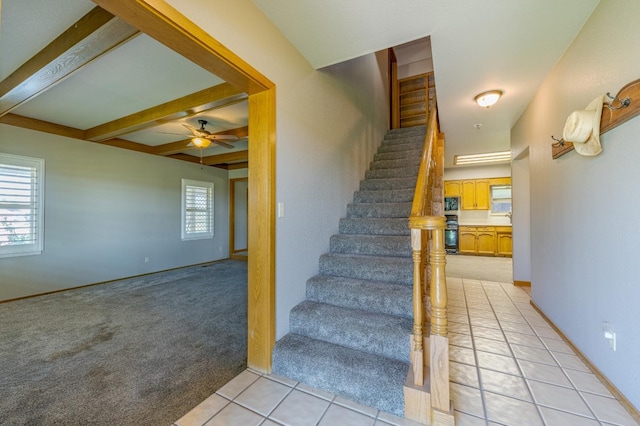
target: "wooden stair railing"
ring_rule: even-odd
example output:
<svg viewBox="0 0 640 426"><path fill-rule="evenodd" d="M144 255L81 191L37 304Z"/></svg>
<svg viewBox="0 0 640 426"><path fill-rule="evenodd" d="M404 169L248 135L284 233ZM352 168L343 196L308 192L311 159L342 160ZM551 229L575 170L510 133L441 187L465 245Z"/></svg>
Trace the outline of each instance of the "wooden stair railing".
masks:
<svg viewBox="0 0 640 426"><path fill-rule="evenodd" d="M449 381L449 355L447 323L447 293L445 272L446 256L444 245L444 231L447 223L444 216L433 214L442 212L443 139L438 131L437 112L435 106L430 114L409 223L411 230L411 239L414 268L413 298L414 322L411 340L411 364L404 387L405 401L405 417L426 425L454 425L453 406L450 398Z"/></svg>

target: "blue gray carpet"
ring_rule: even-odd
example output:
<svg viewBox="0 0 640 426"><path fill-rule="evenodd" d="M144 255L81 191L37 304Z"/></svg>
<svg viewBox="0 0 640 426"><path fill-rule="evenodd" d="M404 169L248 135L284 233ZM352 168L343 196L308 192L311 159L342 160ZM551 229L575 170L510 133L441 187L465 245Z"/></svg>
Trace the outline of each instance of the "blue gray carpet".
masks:
<svg viewBox="0 0 640 426"><path fill-rule="evenodd" d="M0 425L169 425L246 368L247 292L247 263L242 261L222 261L0 304Z"/></svg>

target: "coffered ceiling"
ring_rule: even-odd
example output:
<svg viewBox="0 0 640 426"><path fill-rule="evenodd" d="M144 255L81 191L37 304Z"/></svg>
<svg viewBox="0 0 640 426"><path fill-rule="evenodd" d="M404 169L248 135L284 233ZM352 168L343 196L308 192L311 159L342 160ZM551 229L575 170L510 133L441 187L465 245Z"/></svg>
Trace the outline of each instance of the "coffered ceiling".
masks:
<svg viewBox="0 0 640 426"><path fill-rule="evenodd" d="M199 163L202 153L203 163L226 168L246 167L247 153L247 96L220 79L103 10L88 0L27 0L3 2L0 35L0 122L49 131L83 139ZM240 139L232 141L233 149L213 145L201 151L189 146L190 131L182 124L199 127L198 120L207 120L206 129L212 133L235 134Z"/></svg>

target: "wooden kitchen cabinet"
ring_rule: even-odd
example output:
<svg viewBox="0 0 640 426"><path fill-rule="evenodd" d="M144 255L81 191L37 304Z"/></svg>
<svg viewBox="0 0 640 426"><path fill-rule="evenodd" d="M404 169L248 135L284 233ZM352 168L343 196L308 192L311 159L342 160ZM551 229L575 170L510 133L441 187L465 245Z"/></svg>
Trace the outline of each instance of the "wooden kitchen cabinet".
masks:
<svg viewBox="0 0 640 426"><path fill-rule="evenodd" d="M496 256L512 257L512 231L511 227L496 227Z"/></svg>
<svg viewBox="0 0 640 426"><path fill-rule="evenodd" d="M460 181L445 181L444 184L445 193L445 197L460 197L462 194L462 182Z"/></svg>
<svg viewBox="0 0 640 426"><path fill-rule="evenodd" d="M499 256L512 257L511 232L511 227L505 226L467 226L459 226L458 230L459 246L459 254L490 256Z"/></svg>
<svg viewBox="0 0 640 426"><path fill-rule="evenodd" d="M495 255L496 251L495 236L495 227L478 227L476 231L476 238L477 242L476 246L477 250L476 251L478 255L482 255L491 256Z"/></svg>
<svg viewBox="0 0 640 426"><path fill-rule="evenodd" d="M459 246L459 254L477 254L476 245L476 234L475 227L459 226L458 230Z"/></svg>
<svg viewBox="0 0 640 426"><path fill-rule="evenodd" d="M464 210L489 210L489 179L477 179L475 180L466 180L462 181L462 198L461 203Z"/></svg>

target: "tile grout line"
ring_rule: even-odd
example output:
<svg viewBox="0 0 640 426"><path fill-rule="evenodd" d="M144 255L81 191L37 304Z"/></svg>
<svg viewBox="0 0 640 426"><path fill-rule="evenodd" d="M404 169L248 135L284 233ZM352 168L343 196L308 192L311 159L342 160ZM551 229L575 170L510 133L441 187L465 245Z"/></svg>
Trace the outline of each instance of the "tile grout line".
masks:
<svg viewBox="0 0 640 426"><path fill-rule="evenodd" d="M461 278L462 284L462 289L464 297L467 316L469 323L469 331L473 354L475 362L476 371L476 375L478 379L478 384L483 408L485 425L488 425L488 411L484 394L483 389L478 356L477 353L475 341L473 337L473 331L471 321L471 316L469 310L469 304L467 298L467 294L465 280Z"/></svg>
<svg viewBox="0 0 640 426"><path fill-rule="evenodd" d="M507 337L502 326L494 308L494 305L491 300L487 295L490 305L501 331L513 360L517 367L522 379L525 383L528 392L532 402L543 424L545 424L544 418L531 389L527 380L526 379L519 362L518 362L510 342ZM511 297L504 289L499 283L498 285L502 292L507 296L509 300L515 307L522 316L522 314L517 306ZM487 293L484 285L484 281L481 281L481 286L486 295Z"/></svg>

